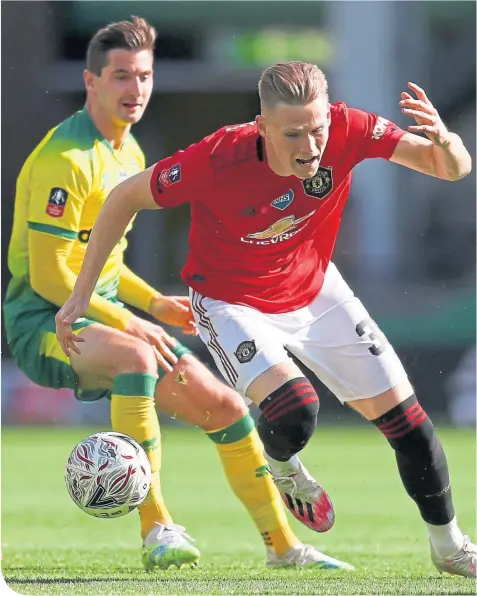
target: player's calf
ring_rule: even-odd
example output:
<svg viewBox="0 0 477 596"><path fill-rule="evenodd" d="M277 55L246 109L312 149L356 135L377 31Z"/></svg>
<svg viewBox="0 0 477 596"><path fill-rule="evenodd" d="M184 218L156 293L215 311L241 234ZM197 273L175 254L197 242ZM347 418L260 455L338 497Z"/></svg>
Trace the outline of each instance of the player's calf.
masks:
<svg viewBox="0 0 477 596"><path fill-rule="evenodd" d="M475 576L475 552L468 554L465 548L465 538L457 524L452 498L448 466L442 445L436 434L432 423L414 395L413 395L373 421L395 451L399 473L403 484L408 494L416 503L427 526L434 560L442 562L448 559L454 562L455 556L462 551L465 561L471 561L473 555Z"/></svg>
<svg viewBox="0 0 477 596"><path fill-rule="evenodd" d="M432 423L414 395L412 395L373 422L386 438L395 452L399 471L404 486L410 497L416 502L425 521L432 524L446 524L455 516L452 501L448 468L445 455Z"/></svg>

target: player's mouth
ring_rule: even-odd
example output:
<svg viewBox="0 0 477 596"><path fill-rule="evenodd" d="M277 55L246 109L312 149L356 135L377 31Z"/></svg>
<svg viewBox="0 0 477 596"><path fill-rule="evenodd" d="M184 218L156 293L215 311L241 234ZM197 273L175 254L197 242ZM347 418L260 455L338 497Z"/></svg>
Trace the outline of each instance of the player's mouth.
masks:
<svg viewBox="0 0 477 596"><path fill-rule="evenodd" d="M128 110L132 110L131 111L139 108L142 107L141 104L133 102L123 102L123 106L127 108Z"/></svg>
<svg viewBox="0 0 477 596"><path fill-rule="evenodd" d="M298 164L304 166L308 166L313 165L319 161L319 156L312 156L311 158L305 159L297 158L296 161Z"/></svg>

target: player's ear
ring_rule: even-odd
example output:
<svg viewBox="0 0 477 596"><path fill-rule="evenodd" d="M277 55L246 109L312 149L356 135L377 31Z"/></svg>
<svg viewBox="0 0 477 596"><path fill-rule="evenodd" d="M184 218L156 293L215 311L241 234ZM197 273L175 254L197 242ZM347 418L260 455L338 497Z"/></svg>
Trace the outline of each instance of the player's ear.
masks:
<svg viewBox="0 0 477 596"><path fill-rule="evenodd" d="M94 83L95 75L91 72L89 70L85 69L83 73L84 80L86 91L90 91L94 89Z"/></svg>
<svg viewBox="0 0 477 596"><path fill-rule="evenodd" d="M259 134L263 137L266 137L266 130L265 117L262 115L257 115L255 120L256 122Z"/></svg>

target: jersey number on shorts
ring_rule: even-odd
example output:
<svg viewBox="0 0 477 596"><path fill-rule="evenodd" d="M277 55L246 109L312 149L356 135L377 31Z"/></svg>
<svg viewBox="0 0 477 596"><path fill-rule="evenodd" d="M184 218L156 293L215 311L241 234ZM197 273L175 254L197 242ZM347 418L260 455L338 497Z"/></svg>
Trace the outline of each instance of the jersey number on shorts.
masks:
<svg viewBox="0 0 477 596"><path fill-rule="evenodd" d="M384 352L388 344L386 337L382 333L379 329L376 324L371 318L367 318L356 325L356 332L361 337L366 337L372 344L372 346L368 348L372 355L378 356Z"/></svg>

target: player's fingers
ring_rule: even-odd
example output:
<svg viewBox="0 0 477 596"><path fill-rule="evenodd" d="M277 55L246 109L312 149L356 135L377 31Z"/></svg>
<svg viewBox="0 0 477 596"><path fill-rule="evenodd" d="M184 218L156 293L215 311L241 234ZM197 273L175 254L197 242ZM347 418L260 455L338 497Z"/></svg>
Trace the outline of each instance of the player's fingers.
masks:
<svg viewBox="0 0 477 596"><path fill-rule="evenodd" d="M435 125L436 121L436 117L433 115L417 110L410 109L406 108L403 108L402 111L405 114L411 116L416 119L422 120L426 120L429 124L434 125Z"/></svg>
<svg viewBox="0 0 477 596"><path fill-rule="evenodd" d="M174 301L174 306L178 312L179 311L181 313L188 313L189 311L189 307L186 305L182 303L177 300Z"/></svg>
<svg viewBox="0 0 477 596"><path fill-rule="evenodd" d="M429 101L425 92L421 87L412 82L408 82L408 87L415 93L418 98L424 101Z"/></svg>
<svg viewBox="0 0 477 596"><path fill-rule="evenodd" d="M167 334L165 334L161 336L161 340L163 341L171 347L174 348L176 347L177 343L175 339Z"/></svg>
<svg viewBox="0 0 477 596"><path fill-rule="evenodd" d="M165 359L159 351L154 345L153 348L158 366L167 372L172 372L173 368Z"/></svg>
<svg viewBox="0 0 477 596"><path fill-rule="evenodd" d="M197 328L186 328L182 330L184 334L194 336L198 336L198 332L199 333Z"/></svg>
<svg viewBox="0 0 477 596"><path fill-rule="evenodd" d="M167 359L168 362L175 364L178 362L178 359L165 342L166 340L166 336L163 336L156 341L155 346L162 356ZM175 343L171 346L174 347Z"/></svg>
<svg viewBox="0 0 477 596"><path fill-rule="evenodd" d="M435 126L429 125L415 125L411 126L408 126L408 131L418 133L426 133L433 134L437 135L439 132Z"/></svg>
<svg viewBox="0 0 477 596"><path fill-rule="evenodd" d="M408 99L412 99L412 97L409 93L405 92L402 92L401 94L401 98L404 100Z"/></svg>
<svg viewBox="0 0 477 596"><path fill-rule="evenodd" d="M179 296L174 299L182 305L187 307L188 309L190 306L190 300L188 296Z"/></svg>
<svg viewBox="0 0 477 596"><path fill-rule="evenodd" d="M184 326L182 330L184 334L191 335L198 335L198 331L197 326L194 321L190 321L190 319Z"/></svg>
<svg viewBox="0 0 477 596"><path fill-rule="evenodd" d="M412 109L417 109L433 115L437 115L437 112L433 105L429 102L425 102L421 100L416 100L411 98L407 100L403 100L400 102L400 106Z"/></svg>
<svg viewBox="0 0 477 596"><path fill-rule="evenodd" d="M81 315L80 309L76 307L73 307L71 311L67 315L63 317L63 323L68 324L73 324Z"/></svg>
<svg viewBox="0 0 477 596"><path fill-rule="evenodd" d="M81 350L80 350L79 346L77 346L74 340L72 340L69 342L69 346L70 350L74 352L79 355L81 354Z"/></svg>
<svg viewBox="0 0 477 596"><path fill-rule="evenodd" d="M65 355L68 357L70 356L70 351L68 346L64 338L63 338L57 334L57 337L60 344L60 346Z"/></svg>

